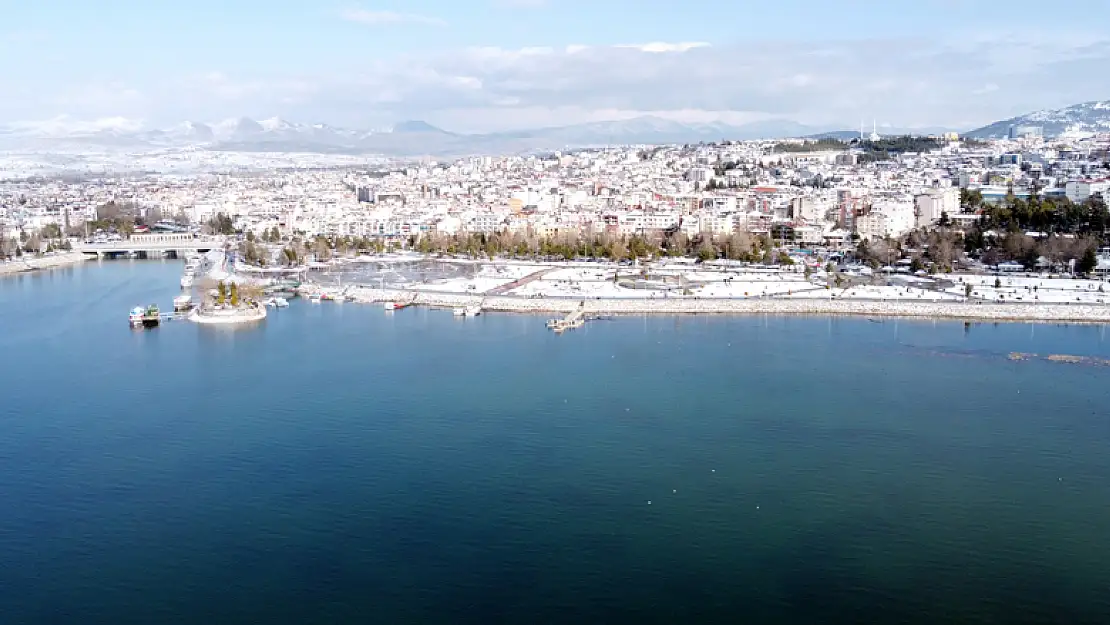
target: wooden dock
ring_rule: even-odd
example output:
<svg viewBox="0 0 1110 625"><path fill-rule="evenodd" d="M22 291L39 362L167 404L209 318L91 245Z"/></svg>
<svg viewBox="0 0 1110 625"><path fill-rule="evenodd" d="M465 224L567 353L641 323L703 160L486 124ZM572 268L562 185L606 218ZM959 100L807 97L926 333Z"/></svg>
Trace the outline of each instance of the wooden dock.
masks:
<svg viewBox="0 0 1110 625"><path fill-rule="evenodd" d="M560 334L565 331L582 327L585 323L585 301L580 306L566 315L563 319L552 319L547 322L547 327L557 334Z"/></svg>

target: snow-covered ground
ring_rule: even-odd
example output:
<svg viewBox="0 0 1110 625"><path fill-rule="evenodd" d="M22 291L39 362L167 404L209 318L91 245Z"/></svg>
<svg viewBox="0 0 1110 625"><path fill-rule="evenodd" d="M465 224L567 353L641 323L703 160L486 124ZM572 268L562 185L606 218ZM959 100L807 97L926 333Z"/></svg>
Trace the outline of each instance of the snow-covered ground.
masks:
<svg viewBox="0 0 1110 625"><path fill-rule="evenodd" d="M998 302L1067 303L1104 304L1110 303L1110 285L1103 281L1066 278L1021 277L978 275L962 275L946 277L956 282L955 286L945 289L950 293L963 295L968 284L972 286L972 298ZM996 288L996 279L1000 285Z"/></svg>
<svg viewBox="0 0 1110 625"><path fill-rule="evenodd" d="M440 292L480 294L512 283L540 270L536 266L524 265L501 264L484 264L474 277L463 277L443 280L419 285L419 290Z"/></svg>

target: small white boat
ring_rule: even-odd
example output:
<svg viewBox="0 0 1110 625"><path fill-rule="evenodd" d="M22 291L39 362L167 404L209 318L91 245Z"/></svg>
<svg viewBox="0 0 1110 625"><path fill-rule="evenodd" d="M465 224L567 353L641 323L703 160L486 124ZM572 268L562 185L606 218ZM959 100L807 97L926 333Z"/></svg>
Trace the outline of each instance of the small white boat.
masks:
<svg viewBox="0 0 1110 625"><path fill-rule="evenodd" d="M289 306L289 302L284 298L278 297L273 298L274 306L278 308L285 308Z"/></svg>
<svg viewBox="0 0 1110 625"><path fill-rule="evenodd" d="M143 327L143 320L146 310L142 307L135 307L130 311L129 318L129 323L131 327Z"/></svg>
<svg viewBox="0 0 1110 625"><path fill-rule="evenodd" d="M466 308L457 308L453 309L453 315L456 317L461 317L465 316L466 312Z"/></svg>
<svg viewBox="0 0 1110 625"><path fill-rule="evenodd" d="M465 317L475 317L481 314L481 306L476 304L475 305L467 306L464 311Z"/></svg>
<svg viewBox="0 0 1110 625"><path fill-rule="evenodd" d="M310 302L315 303L320 303L322 298L321 294L317 292L318 293L311 293L309 296Z"/></svg>
<svg viewBox="0 0 1110 625"><path fill-rule="evenodd" d="M187 312L193 307L191 295L182 295L174 298L173 303L175 312Z"/></svg>
<svg viewBox="0 0 1110 625"><path fill-rule="evenodd" d="M389 301L391 302L384 302L383 306L385 310L399 310L405 307L405 304L397 302Z"/></svg>
<svg viewBox="0 0 1110 625"><path fill-rule="evenodd" d="M181 288L191 288L194 282L194 279L192 275L186 274L181 278L180 282Z"/></svg>

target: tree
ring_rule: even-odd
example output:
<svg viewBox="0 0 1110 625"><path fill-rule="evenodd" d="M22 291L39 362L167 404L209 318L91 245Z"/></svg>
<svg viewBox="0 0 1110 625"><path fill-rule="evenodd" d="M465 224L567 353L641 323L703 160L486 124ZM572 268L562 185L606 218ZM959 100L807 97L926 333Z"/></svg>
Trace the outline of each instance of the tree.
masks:
<svg viewBox="0 0 1110 625"><path fill-rule="evenodd" d="M995 277L997 278L996 279L994 283L994 288L997 289L1001 289L1002 285L1000 278Z"/></svg>
<svg viewBox="0 0 1110 625"><path fill-rule="evenodd" d="M697 258L702 262L716 259L718 255L715 247L710 239L706 236L702 241L697 250Z"/></svg>
<svg viewBox="0 0 1110 625"><path fill-rule="evenodd" d="M51 239L58 239L62 237L62 232L60 226L54 223L51 223L44 226L41 231L42 238Z"/></svg>
<svg viewBox="0 0 1110 625"><path fill-rule="evenodd" d="M217 305L221 306L226 302L227 289L226 285L224 281L219 281L217 285Z"/></svg>
<svg viewBox="0 0 1110 625"><path fill-rule="evenodd" d="M965 284L965 288L964 289L965 293L965 297L970 300L973 290L972 284L968 283L970 284Z"/></svg>
<svg viewBox="0 0 1110 625"><path fill-rule="evenodd" d="M208 224L212 229L214 233L224 235L230 235L235 233L233 222L231 218L222 212L216 214L209 222Z"/></svg>
<svg viewBox="0 0 1110 625"><path fill-rule="evenodd" d="M238 307L240 302L239 293L239 289L237 283L233 282L230 285L230 303L232 307Z"/></svg>
<svg viewBox="0 0 1110 625"><path fill-rule="evenodd" d="M1081 274L1088 275L1097 267L1098 261L1095 248L1091 246L1088 246L1076 264L1076 271Z"/></svg>

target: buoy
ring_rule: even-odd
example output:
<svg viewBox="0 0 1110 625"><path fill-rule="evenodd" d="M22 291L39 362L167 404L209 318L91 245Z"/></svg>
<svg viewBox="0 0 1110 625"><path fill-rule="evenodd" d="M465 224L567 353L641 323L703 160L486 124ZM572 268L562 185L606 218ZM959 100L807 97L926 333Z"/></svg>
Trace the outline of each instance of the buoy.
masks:
<svg viewBox="0 0 1110 625"><path fill-rule="evenodd" d="M652 502L650 500L646 503L649 505L651 505Z"/></svg>
<svg viewBox="0 0 1110 625"><path fill-rule="evenodd" d="M676 493L677 493L677 490L675 489L671 492Z"/></svg>

